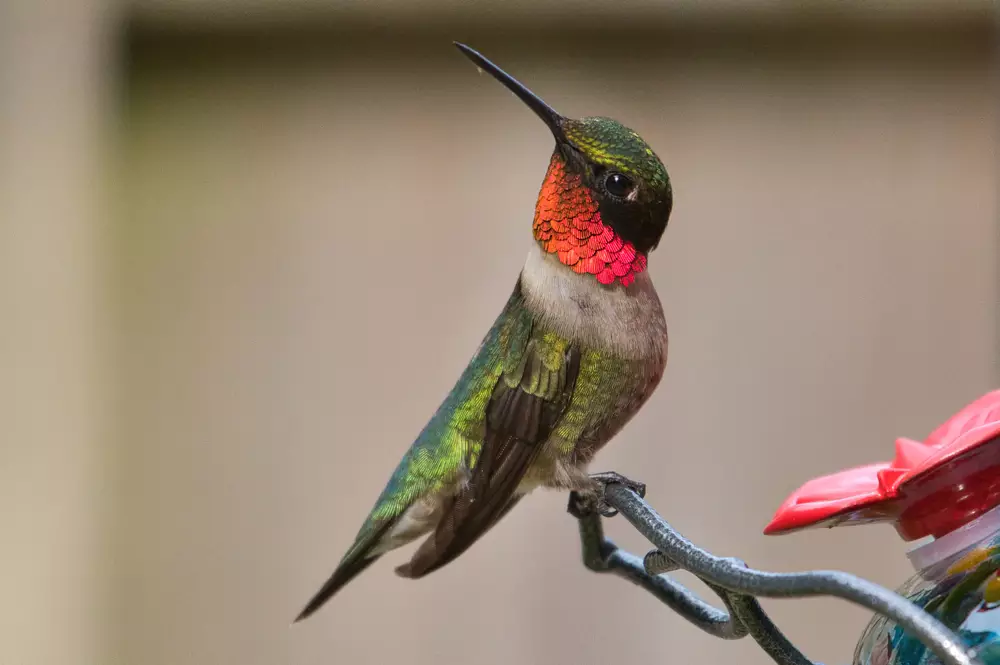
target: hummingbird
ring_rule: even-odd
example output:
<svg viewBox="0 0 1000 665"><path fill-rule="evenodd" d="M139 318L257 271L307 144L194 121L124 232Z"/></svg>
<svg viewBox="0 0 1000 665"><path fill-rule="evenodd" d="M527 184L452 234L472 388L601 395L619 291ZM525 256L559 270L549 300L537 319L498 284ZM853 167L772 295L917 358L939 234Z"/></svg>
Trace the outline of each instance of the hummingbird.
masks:
<svg viewBox="0 0 1000 665"><path fill-rule="evenodd" d="M575 492L592 497L599 495L605 482L627 480L616 474L588 474L591 458L638 412L661 381L666 365L668 335L662 305L649 275L646 262L665 231L673 204L670 180L662 162L638 133L607 117L564 118L530 90L474 49L455 41L458 49L512 92L546 124L556 141L535 207L531 247L508 301L449 394L406 452L335 571L295 619L307 619L345 585L384 554L426 535L408 562L395 569L404 578L420 578L453 561L505 516L526 494L539 487Z"/></svg>

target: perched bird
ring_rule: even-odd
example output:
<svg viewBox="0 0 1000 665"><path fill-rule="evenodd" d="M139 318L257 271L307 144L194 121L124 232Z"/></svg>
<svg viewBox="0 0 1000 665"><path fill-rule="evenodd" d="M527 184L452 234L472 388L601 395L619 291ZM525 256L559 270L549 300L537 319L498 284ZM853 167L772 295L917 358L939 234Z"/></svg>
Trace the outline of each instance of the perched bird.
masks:
<svg viewBox="0 0 1000 665"><path fill-rule="evenodd" d="M504 84L545 122L555 137L555 146L537 202L532 226L534 241L511 296L457 383L404 456L338 567L295 621L309 617L347 583L385 553L429 533L409 562L395 570L402 577L419 578L451 562L501 519L524 495L539 486L596 495L607 475L586 473L592 457L645 403L662 378L667 358L667 329L661 305L647 270L647 257L662 238L672 207L672 191L666 169L651 148L634 132L611 118L567 119L475 50L456 42L456 46L477 65Z"/></svg>

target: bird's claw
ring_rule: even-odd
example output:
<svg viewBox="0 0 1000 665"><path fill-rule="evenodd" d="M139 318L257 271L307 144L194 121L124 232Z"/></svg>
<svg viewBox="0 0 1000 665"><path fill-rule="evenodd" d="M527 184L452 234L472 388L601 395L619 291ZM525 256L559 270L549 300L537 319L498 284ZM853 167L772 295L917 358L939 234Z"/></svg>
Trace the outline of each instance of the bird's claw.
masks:
<svg viewBox="0 0 1000 665"><path fill-rule="evenodd" d="M618 511L607 503L605 493L606 495L607 486L613 484L620 484L633 491L641 498L644 498L646 491L646 486L643 482L634 481L622 475L615 472L602 472L589 475L590 479L596 484L597 490L597 501L596 510L604 517L612 517L618 514Z"/></svg>
<svg viewBox="0 0 1000 665"><path fill-rule="evenodd" d="M608 484L620 484L633 491L641 497L645 497L646 487L644 483L634 481L614 472L603 472L589 475L590 479L593 483L593 489L588 492L571 492L569 501L568 512L578 519L597 513L604 517L613 517L619 512L607 502L605 494Z"/></svg>

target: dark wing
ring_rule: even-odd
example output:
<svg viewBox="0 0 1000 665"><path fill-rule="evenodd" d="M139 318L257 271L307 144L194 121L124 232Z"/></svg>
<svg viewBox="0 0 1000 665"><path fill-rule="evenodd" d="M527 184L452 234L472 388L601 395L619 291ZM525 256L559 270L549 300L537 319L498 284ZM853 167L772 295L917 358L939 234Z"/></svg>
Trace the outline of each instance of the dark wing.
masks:
<svg viewBox="0 0 1000 665"><path fill-rule="evenodd" d="M396 569L399 574L408 577L421 577L452 561L495 524L520 498L515 492L526 472L538 455L562 416L572 395L580 365L580 350L564 339L552 334L543 334L535 328L528 312L523 312L528 324L521 328L521 339L511 339L504 362L504 368L486 407L485 436L477 458L473 461L469 482L453 498L436 530L421 545L409 563Z"/></svg>

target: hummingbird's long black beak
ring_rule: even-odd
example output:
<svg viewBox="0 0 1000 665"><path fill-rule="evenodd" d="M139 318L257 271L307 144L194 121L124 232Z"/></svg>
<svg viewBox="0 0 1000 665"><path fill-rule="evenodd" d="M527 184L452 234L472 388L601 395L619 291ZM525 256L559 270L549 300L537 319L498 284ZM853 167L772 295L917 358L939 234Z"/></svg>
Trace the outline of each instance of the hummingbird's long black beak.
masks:
<svg viewBox="0 0 1000 665"><path fill-rule="evenodd" d="M565 119L545 102L525 86L504 71L477 51L462 43L454 42L455 46L460 50L481 69L489 73L511 91L539 116L551 130L558 141L563 139L562 125Z"/></svg>

